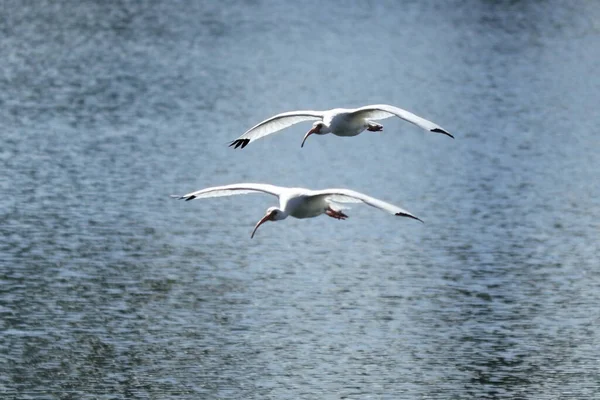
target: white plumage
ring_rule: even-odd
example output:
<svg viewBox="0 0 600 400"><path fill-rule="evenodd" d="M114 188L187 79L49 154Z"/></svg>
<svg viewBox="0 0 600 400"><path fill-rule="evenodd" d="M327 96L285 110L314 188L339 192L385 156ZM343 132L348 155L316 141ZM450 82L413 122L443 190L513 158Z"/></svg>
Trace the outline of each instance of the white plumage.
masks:
<svg viewBox="0 0 600 400"><path fill-rule="evenodd" d="M365 130L374 131L383 131L383 126L372 120L380 120L396 116L428 131L444 134L453 138L449 132L432 122L403 109L391 105L380 104L376 105L370 105L354 109L344 109L340 108L324 111L315 111L309 110L285 112L269 118L252 127L237 139L231 142L230 146L243 148L251 142L268 135L275 133L298 123L311 120L316 121L311 128L305 135L301 147L309 135L316 134L321 135L329 133L339 136L356 136Z"/></svg>
<svg viewBox="0 0 600 400"><path fill-rule="evenodd" d="M255 193L266 193L279 197L280 208L270 207L263 218L256 225L251 236L252 238L259 226L265 222L282 220L290 216L301 219L314 217L324 214L337 219L346 219L347 215L342 212L343 207L338 206L337 203L363 203L398 216L407 217L422 221L404 209L358 192L346 189L311 190L302 188L290 188L266 184L245 183L211 187L186 194L182 196L171 196L179 199L192 200L197 199Z"/></svg>

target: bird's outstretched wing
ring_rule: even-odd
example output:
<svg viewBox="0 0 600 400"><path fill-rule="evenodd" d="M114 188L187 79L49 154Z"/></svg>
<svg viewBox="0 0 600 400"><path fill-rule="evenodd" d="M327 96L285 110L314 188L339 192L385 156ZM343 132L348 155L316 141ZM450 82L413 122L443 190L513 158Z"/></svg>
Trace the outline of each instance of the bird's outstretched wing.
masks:
<svg viewBox="0 0 600 400"><path fill-rule="evenodd" d="M239 147L243 148L251 142L263 137L279 131L298 123L311 120L318 120L323 118L324 112L320 111L315 111L306 110L302 111L294 111L282 113L269 118L252 127L237 139L231 142L229 146L234 146L235 149Z"/></svg>
<svg viewBox="0 0 600 400"><path fill-rule="evenodd" d="M379 120L389 118L395 116L400 118L424 129L433 132L445 134L453 138L455 137L438 125L430 121L416 115L406 110L394 106L382 104L378 104L376 105L370 105L358 108L352 111L361 117L367 119Z"/></svg>
<svg viewBox="0 0 600 400"><path fill-rule="evenodd" d="M246 183L241 183L239 184L234 184L222 186L210 187L180 196L176 195L172 195L171 197L179 199L183 199L187 201L197 199L228 196L255 193L267 193L279 197L284 192L285 188L273 185L266 184Z"/></svg>
<svg viewBox="0 0 600 400"><path fill-rule="evenodd" d="M326 189L324 190L312 191L310 196L321 197L326 201L330 201L336 203L363 203L382 210L394 215L412 218L423 222L423 221L409 212L399 207L364 194L362 193L346 189Z"/></svg>

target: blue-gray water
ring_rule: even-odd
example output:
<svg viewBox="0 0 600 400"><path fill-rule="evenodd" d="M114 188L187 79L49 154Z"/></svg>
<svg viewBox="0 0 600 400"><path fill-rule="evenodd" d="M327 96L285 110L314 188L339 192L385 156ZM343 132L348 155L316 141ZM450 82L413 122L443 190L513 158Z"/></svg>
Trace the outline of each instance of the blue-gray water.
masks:
<svg viewBox="0 0 600 400"><path fill-rule="evenodd" d="M600 3L595 1L496 1L488 0L332 2L320 1L142 1L2 1L0 8L0 396L11 399L600 399L600 112ZM353 206L346 222L324 217L264 224L251 241L251 228L276 199L258 195L178 203L168 197L209 186L248 181L314 188L349 187L405 207L427 223L392 217L368 207ZM428 133L397 119L384 120L384 133L367 132L353 139L311 136L303 150L299 146L308 123L235 151L225 145L252 125L280 111L358 106L384 102L411 110L455 133L456 140Z"/></svg>

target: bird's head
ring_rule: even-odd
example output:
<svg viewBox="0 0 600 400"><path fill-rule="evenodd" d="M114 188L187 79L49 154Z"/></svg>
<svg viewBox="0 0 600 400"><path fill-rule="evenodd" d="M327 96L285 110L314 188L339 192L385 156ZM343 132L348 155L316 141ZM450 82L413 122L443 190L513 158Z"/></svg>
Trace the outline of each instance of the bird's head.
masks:
<svg viewBox="0 0 600 400"><path fill-rule="evenodd" d="M259 226L268 221L276 221L284 219L287 217L287 214L283 212L283 211L276 207L271 207L267 209L267 210L264 217L260 220L259 220L254 229L251 235L252 239Z"/></svg>
<svg viewBox="0 0 600 400"><path fill-rule="evenodd" d="M305 135L302 142L301 146L302 148L306 140L309 136L313 134L317 134L321 135L327 133L328 133L327 128L324 122L322 121L318 121L314 122L312 127Z"/></svg>

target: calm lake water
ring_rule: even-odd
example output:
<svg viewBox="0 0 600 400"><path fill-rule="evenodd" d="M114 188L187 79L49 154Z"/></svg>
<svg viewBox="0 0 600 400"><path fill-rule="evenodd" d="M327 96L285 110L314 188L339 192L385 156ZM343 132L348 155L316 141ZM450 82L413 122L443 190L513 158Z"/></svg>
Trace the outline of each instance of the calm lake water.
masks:
<svg viewBox="0 0 600 400"><path fill-rule="evenodd" d="M600 399L600 17L600 2L459 0L334 2L314 1L5 1L0 5L0 396L7 399ZM258 195L178 203L168 197L209 186L250 181L311 188L348 187L402 206L424 220L423 224L355 205L347 222L321 218L265 224L251 241L250 230L276 198ZM383 133L367 132L355 138L311 137L303 149L299 148L307 123L235 151L226 145L260 120L287 110L362 106L373 103L391 103L428 118L455 134L456 140L425 132L398 119L385 120Z"/></svg>

